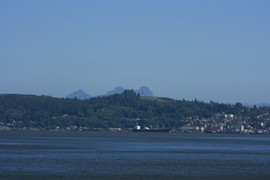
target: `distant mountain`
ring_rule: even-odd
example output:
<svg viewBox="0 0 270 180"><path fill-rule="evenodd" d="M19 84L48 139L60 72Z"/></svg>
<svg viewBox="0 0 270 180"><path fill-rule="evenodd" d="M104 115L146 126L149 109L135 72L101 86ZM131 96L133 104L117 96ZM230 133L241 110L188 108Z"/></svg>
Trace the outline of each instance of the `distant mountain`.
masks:
<svg viewBox="0 0 270 180"><path fill-rule="evenodd" d="M91 96L84 92L84 91L80 89L76 91L75 91L67 96L65 97L68 98L72 99L75 98L80 99L82 100L91 98ZM134 90L136 94L140 94L142 96L151 97L153 96L153 92L146 86L141 86L139 90ZM108 96L116 94L122 94L126 89L122 87L117 87L103 95L100 96Z"/></svg>
<svg viewBox="0 0 270 180"><path fill-rule="evenodd" d="M264 103L260 103L262 104L256 104L257 107L269 107L270 105L270 104Z"/></svg>
<svg viewBox="0 0 270 180"><path fill-rule="evenodd" d="M136 94L140 94L142 96L152 97L153 96L153 92L147 87L146 86L142 86L139 90L135 90Z"/></svg>
<svg viewBox="0 0 270 180"><path fill-rule="evenodd" d="M115 94L120 94L124 92L125 90L125 89L121 87L117 87L112 90L106 93L104 96L107 96Z"/></svg>
<svg viewBox="0 0 270 180"><path fill-rule="evenodd" d="M142 86L139 90L134 90L136 94L140 94L142 96L149 96L149 97L153 96L153 92L147 87L146 86ZM104 96L107 96L115 94L119 94L123 93L126 89L121 87L117 87L115 88L111 91L107 92Z"/></svg>
<svg viewBox="0 0 270 180"><path fill-rule="evenodd" d="M84 91L80 89L76 91L75 91L67 96L65 97L68 98L73 99L74 98L81 99L82 100L91 98L91 96L84 92Z"/></svg>
<svg viewBox="0 0 270 180"><path fill-rule="evenodd" d="M242 104L245 106L251 108L255 106L253 105L256 105L256 107L270 107L270 104L265 103L261 103L261 104Z"/></svg>

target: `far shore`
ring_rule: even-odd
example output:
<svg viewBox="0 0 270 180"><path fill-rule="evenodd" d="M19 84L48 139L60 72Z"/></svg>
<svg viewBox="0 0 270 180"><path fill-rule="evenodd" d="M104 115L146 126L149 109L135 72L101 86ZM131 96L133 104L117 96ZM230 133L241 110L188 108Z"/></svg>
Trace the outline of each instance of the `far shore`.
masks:
<svg viewBox="0 0 270 180"><path fill-rule="evenodd" d="M193 135L238 135L242 136L251 135L260 135L258 136L264 135L269 136L270 134L270 133L226 133L222 132L222 133L215 132L211 133L207 132L184 132L180 130L177 129L169 133L161 132L158 133L154 132L132 132L132 128L125 129L111 128L113 129L103 128L99 128L84 130L77 130L55 129L42 129L31 128L27 129L0 129L0 132L42 132L46 132L51 133L49 132L58 133L91 133L95 132L106 133L125 133L144 134L174 134Z"/></svg>

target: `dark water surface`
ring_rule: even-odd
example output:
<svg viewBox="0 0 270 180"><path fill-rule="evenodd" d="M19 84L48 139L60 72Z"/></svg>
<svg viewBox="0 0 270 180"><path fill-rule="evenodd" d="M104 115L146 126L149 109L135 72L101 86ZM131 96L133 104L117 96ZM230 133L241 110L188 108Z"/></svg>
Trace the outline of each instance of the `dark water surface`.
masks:
<svg viewBox="0 0 270 180"><path fill-rule="evenodd" d="M164 134L160 133L154 134L149 133L115 132L15 132L7 131L9 132L0 132L0 179L270 179L270 136L258 135L216 135L194 134Z"/></svg>

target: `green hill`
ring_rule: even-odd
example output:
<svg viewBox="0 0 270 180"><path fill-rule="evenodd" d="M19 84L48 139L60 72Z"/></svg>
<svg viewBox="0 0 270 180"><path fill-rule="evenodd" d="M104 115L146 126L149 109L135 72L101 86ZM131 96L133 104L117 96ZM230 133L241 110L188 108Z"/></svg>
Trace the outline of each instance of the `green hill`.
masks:
<svg viewBox="0 0 270 180"><path fill-rule="evenodd" d="M38 128L53 129L57 127L64 128L73 126L90 128L107 128L111 127L130 128L137 124L156 127L162 125L169 127L177 128L186 125L189 119L207 119L215 117L218 114L233 114L242 120L258 120L257 116L261 114L270 112L269 108L264 107L260 108L250 108L244 107L241 103L231 104L223 104L211 102L207 103L195 100L191 101L179 100L175 100L167 98L153 97L143 97L130 90L126 90L121 94L117 94L105 97L97 97L86 100L57 98L46 96L23 95L15 94L4 94L0 95L0 125L11 126L17 128L31 128L35 127Z"/></svg>

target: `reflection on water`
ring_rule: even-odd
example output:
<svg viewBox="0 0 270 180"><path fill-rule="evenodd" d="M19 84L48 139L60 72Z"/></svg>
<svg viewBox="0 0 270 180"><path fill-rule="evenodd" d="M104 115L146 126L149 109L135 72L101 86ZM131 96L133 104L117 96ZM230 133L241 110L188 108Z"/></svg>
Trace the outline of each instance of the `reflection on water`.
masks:
<svg viewBox="0 0 270 180"><path fill-rule="evenodd" d="M42 177L66 179L71 178L82 179L87 178L93 179L119 178L128 179L132 178L139 179L145 178L149 179L177 179L181 178L194 179L229 178L259 179L270 178L270 136L250 135L222 135L166 134L137 133L95 132L0 132L0 177L8 179L17 178L24 178L28 179Z"/></svg>

